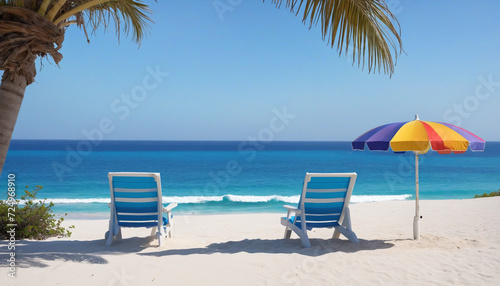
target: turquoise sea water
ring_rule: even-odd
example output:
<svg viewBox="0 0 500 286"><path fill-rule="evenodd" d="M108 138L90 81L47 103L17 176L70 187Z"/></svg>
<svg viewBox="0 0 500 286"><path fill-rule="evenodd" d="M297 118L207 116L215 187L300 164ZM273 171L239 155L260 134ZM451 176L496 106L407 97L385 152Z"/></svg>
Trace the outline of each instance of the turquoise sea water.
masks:
<svg viewBox="0 0 500 286"><path fill-rule="evenodd" d="M165 141L105 141L101 142L45 140L12 140L7 158L0 180L7 188L7 175L15 174L18 197L22 194L25 186L43 185L38 197L54 201L57 214L67 212L71 215L108 212L109 196L108 172L157 172L161 173L164 203L173 202L180 203L175 213L275 212L283 210L281 205L298 203L305 172L356 172L358 176L352 198L353 203L372 201L414 199L415 185L414 153L396 154L392 152L352 151L349 142L267 142ZM460 199L471 198L476 194L498 190L500 186L500 142L486 142L486 151L461 154L441 155L433 152L420 156L420 199Z"/></svg>

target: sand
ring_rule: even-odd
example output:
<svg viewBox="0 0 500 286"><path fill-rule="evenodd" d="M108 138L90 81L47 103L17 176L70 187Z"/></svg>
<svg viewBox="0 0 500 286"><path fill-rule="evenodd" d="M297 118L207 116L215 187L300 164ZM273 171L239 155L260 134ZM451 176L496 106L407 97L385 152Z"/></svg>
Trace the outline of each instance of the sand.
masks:
<svg viewBox="0 0 500 286"><path fill-rule="evenodd" d="M112 247L105 247L104 234L108 226L108 220L71 220L64 223L77 226L70 238L54 238L44 241L23 240L16 243L16 279L8 277L8 250L5 241L1 243L0 285L239 285L500 285L500 197L464 200L421 201L421 239L412 240L413 201L399 201L353 204L351 210L353 228L361 242L357 245L344 239L331 239L332 230L322 229L310 231L312 248L305 250L295 233L290 240L283 240L284 227L278 222L284 213L204 215L175 215L174 238L166 239L161 247L149 237L148 229L123 229L123 240L114 240Z"/></svg>

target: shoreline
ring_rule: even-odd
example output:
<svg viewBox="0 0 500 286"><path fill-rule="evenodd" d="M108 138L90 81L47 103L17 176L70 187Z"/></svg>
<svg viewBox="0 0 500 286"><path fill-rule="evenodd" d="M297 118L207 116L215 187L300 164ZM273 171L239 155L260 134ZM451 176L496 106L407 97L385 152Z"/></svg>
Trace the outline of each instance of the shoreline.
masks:
<svg viewBox="0 0 500 286"><path fill-rule="evenodd" d="M179 215L174 214L173 238L166 238L162 247L157 247L157 242L148 238L149 229L123 229L123 240L114 240L111 247L105 247L104 235L108 227L108 218L91 220L67 219L62 224L76 226L70 238L51 238L45 241L22 240L17 242L18 263L16 280L11 280L4 271L0 278L1 285L14 282L18 285L64 285L72 281L78 281L79 285L116 285L120 283L131 285L161 285L167 282L185 285L294 285L330 285L334 284L367 285L496 285L500 279L500 227L500 197L459 200L424 200L420 202L421 222L421 240L412 240L412 223L414 212L414 201L395 201L351 204L352 227L360 240L359 244L350 243L346 238L331 239L332 229L314 229L309 234L313 248L305 249L295 234L288 240L283 239L284 227L278 222L287 212L273 213ZM7 269L6 260L2 254L0 268ZM3 253L8 253L4 242L0 248Z"/></svg>
<svg viewBox="0 0 500 286"><path fill-rule="evenodd" d="M177 207L173 209L173 213L183 216L188 216L197 215L201 216L214 215L236 215L259 214L279 214L285 212L286 214L286 209L282 208L274 210L254 211L237 210L225 211L225 212L217 210L208 212L199 212L199 208L194 211L188 211L183 209L188 206L183 206L181 211L177 211ZM109 219L109 206L107 211L90 212L86 211L76 211L72 212L68 211L65 219L72 220L84 220L88 219L92 220L97 219ZM415 199L413 198L402 200L394 200L372 201L354 202L350 202L350 206L367 204L391 202L411 202L415 203ZM482 199L485 197L481 197L479 198L468 198L446 199L420 199L419 202L436 201L458 201ZM64 216L65 212L57 212L57 204L53 213L57 216ZM290 203L282 202L282 205L288 205L295 206L299 203ZM168 205L168 203L163 203L164 207ZM206 209L211 209L211 207L206 207Z"/></svg>

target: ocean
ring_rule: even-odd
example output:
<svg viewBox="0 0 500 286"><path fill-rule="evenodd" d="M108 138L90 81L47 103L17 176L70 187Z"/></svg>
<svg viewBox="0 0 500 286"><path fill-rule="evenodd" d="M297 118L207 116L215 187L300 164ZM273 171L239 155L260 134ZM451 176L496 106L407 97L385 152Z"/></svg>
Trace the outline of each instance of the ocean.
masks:
<svg viewBox="0 0 500 286"><path fill-rule="evenodd" d="M415 191L414 153L396 154L392 152L364 151L353 151L349 142L282 142L218 141L102 141L70 140L12 140L0 180L7 187L9 173L15 176L17 198L22 195L27 185L30 190L37 185L43 186L37 197L54 202L54 213L68 213L70 217L108 216L110 196L108 172L160 172L164 203L178 202L175 213L194 214L266 212L284 212L283 204L297 204L306 172L356 172L358 175L351 202L356 203L390 200L413 200ZM467 199L479 194L500 190L500 142L486 142L486 151L444 155L431 152L420 156L419 164L420 186L420 200L457 199Z"/></svg>

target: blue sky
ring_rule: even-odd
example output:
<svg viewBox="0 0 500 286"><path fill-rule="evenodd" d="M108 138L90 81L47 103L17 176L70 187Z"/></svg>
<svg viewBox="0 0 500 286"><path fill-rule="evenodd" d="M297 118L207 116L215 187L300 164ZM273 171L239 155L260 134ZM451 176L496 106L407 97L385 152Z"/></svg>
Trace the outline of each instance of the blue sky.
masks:
<svg viewBox="0 0 500 286"><path fill-rule="evenodd" d="M422 120L449 122L470 130L486 140L500 141L500 36L498 32L500 4L496 1L387 1L400 22L405 53L400 56L393 76L369 73L367 69L361 70L323 41L318 26L310 29L285 9L276 9L270 1L218 1L232 6L232 10L217 14L212 1L193 0L189 1L148 1L154 12L150 31L140 48L123 34L119 44L112 28L110 32L98 31L88 45L82 31L73 26L68 29L61 53L65 56L58 67L45 59L34 84L28 87L13 137L17 139L82 139L93 136L108 140L247 140L252 137L279 140L352 140L367 130L385 123L412 120L417 112Z"/></svg>

